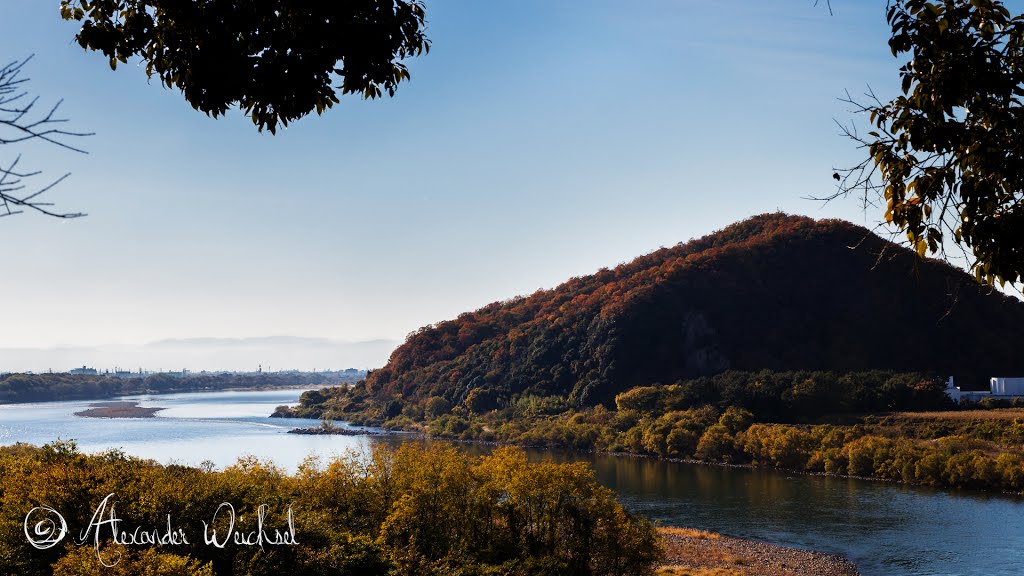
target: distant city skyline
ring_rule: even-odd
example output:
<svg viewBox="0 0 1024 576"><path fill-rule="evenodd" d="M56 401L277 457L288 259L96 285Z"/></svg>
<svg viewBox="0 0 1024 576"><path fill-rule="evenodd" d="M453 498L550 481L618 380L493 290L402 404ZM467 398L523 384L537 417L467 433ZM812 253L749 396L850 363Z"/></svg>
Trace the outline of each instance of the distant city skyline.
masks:
<svg viewBox="0 0 1024 576"><path fill-rule="evenodd" d="M431 52L408 62L412 76L394 98L365 102L349 97L321 117L307 117L274 136L259 133L237 110L216 121L192 110L176 92L149 81L134 62L111 71L105 59L74 44L75 24L61 21L56 3L8 0L0 27L0 58L10 61L35 55L26 68L27 88L46 105L64 97L62 108L72 127L97 133L81 142L88 156L35 145L19 149L26 167L72 176L49 194L61 209L88 212L85 218L62 222L28 213L0 220L0 240L6 248L0 290L6 304L0 334L0 370L66 369L84 364L230 369L252 365L370 367L386 362L385 346L339 347L291 344L262 348L270 360L220 344L172 349L151 344L169 339L257 339L275 335L338 342L386 341L391 348L421 326L626 261L645 253L712 232L751 215L779 210L874 225L882 213L851 198L826 204L806 199L834 192L833 169L857 163L863 153L841 137L835 122L852 118L841 96L871 87L883 97L899 89L898 64L888 51L884 1L833 3L834 16L824 6L771 0L720 3L656 0L638 5L608 0L502 1L437 0L426 3ZM0 160L16 152L4 145Z"/></svg>

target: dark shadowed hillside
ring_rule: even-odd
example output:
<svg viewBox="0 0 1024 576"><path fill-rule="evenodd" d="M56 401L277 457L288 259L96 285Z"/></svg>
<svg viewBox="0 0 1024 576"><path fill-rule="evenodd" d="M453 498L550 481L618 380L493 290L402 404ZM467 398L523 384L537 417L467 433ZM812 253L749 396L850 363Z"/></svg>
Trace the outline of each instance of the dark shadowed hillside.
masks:
<svg viewBox="0 0 1024 576"><path fill-rule="evenodd" d="M556 288L499 303L417 331L395 350L386 366L371 373L366 384L373 397L419 399L441 395L454 405L464 402L472 389L480 389L478 401L496 403L524 393L540 396L565 395L576 406L611 402L617 393L639 385L666 383L727 370L823 370L846 371L884 369L958 375L958 381L974 387L993 374L1024 374L1024 303L980 287L971 277L941 262L917 262L912 253L847 222L776 214L753 217L705 237L648 254L610 270L570 280Z"/></svg>

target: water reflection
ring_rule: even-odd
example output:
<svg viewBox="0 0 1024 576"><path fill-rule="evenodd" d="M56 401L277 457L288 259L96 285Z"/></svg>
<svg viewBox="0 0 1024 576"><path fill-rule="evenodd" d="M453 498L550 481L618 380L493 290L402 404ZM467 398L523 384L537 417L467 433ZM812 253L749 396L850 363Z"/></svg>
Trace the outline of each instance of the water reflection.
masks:
<svg viewBox="0 0 1024 576"><path fill-rule="evenodd" d="M620 468L613 457L596 457L595 466L601 481L622 495L624 503L652 519L792 545L843 554L854 560L865 574L1019 574L1024 565L1021 547L1024 530L1024 507L1019 500L982 495L960 494L850 479L789 475L771 471L725 468L634 460ZM995 532L1014 535L997 539L990 536ZM999 564L1009 571L999 572Z"/></svg>
<svg viewBox="0 0 1024 576"><path fill-rule="evenodd" d="M947 491L852 479L788 474L764 469L733 468L659 461L653 459L534 450L530 452L533 460L590 461L600 481L618 493L620 501L632 510L663 524L687 526L792 546L844 555L854 561L864 576L917 576L934 575L967 576L1019 575L1024 572L1024 500L995 494ZM472 453L484 452L486 448L470 447Z"/></svg>

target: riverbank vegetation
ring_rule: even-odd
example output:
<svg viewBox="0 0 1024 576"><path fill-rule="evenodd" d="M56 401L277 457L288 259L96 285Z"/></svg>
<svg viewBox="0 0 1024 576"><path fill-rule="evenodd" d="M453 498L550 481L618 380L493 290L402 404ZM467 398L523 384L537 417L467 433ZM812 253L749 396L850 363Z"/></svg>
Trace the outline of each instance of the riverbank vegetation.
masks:
<svg viewBox="0 0 1024 576"><path fill-rule="evenodd" d="M530 463L520 449L504 448L476 459L449 445L375 445L371 454L350 454L325 462L310 459L292 476L268 463L247 458L222 471L171 465L163 466L115 452L84 456L70 443L57 443L38 448L22 445L0 448L0 562L11 574L77 576L144 573L152 576L265 575L508 575L650 575L662 554L656 533L647 521L626 512L614 499L611 491L599 485L587 464ZM98 505L113 492L122 536L141 526L143 532L183 530L189 544L158 546L118 546L109 541L110 525L103 531L98 550L111 569L100 564L90 535L83 546L72 542L89 524ZM240 545L236 540L222 547L204 543L207 522L223 541L229 528L224 508L214 522L214 515L225 501L236 510L235 534L249 534L261 524L269 536L288 529L288 508L292 513L296 545ZM65 538L49 549L37 549L27 542L27 529L38 542L61 525L54 515L35 509L28 529L25 516L39 505L60 513L69 527ZM266 517L259 521L261 505L266 505ZM56 525L35 524L49 518Z"/></svg>
<svg viewBox="0 0 1024 576"><path fill-rule="evenodd" d="M260 389L280 387L321 386L355 382L362 373L352 370L339 372L225 373L190 373L183 375L165 373L125 376L59 373L29 374L18 373L0 374L0 404L51 401L84 400L111 398L124 395L174 393L236 389Z"/></svg>
<svg viewBox="0 0 1024 576"><path fill-rule="evenodd" d="M277 415L327 418L395 429L418 430L435 437L643 455L737 465L761 465L796 471L866 477L933 486L1024 492L1024 411L1014 409L957 411L944 393L942 380L924 375L878 371L855 373L761 371L757 372L729 372L668 385L638 386L617 395L613 406L572 407L562 397L520 396L508 400L480 388L458 404L437 395L415 403L396 397L381 401L362 384L307 392L297 407L279 407Z"/></svg>

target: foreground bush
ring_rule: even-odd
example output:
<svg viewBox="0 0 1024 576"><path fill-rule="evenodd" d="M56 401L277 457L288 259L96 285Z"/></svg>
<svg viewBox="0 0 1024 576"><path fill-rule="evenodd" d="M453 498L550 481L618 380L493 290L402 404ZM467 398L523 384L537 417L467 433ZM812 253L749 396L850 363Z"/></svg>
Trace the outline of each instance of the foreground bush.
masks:
<svg viewBox="0 0 1024 576"><path fill-rule="evenodd" d="M112 452L92 456L79 453L72 444L60 443L38 448L21 445L0 449L0 565L22 576L42 575L145 574L155 576L260 575L446 575L450 574L539 575L608 575L649 574L661 551L651 524L624 511L608 489L599 486L587 464L529 463L521 450L504 448L482 458L471 458L451 446L406 444L398 448L376 446L371 454L351 454L323 463L310 459L292 476L268 463L246 458L222 472L161 465ZM110 541L111 529L104 529L100 542L75 543L105 497L113 492L122 533L135 530L167 532L168 522L187 536L188 544L155 546L119 545ZM67 537L49 549L35 549L26 538L25 516L36 506L47 506L60 513L68 525ZM226 501L236 509L235 534L256 531L261 504L265 506L264 530L269 534L262 547L229 542L221 548L204 542L205 522L223 537L229 528L224 508L213 516ZM296 545L271 544L275 531L288 532L288 507L292 510Z"/></svg>

